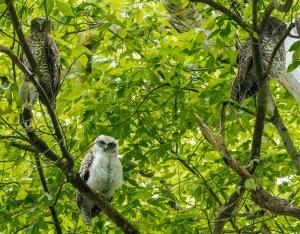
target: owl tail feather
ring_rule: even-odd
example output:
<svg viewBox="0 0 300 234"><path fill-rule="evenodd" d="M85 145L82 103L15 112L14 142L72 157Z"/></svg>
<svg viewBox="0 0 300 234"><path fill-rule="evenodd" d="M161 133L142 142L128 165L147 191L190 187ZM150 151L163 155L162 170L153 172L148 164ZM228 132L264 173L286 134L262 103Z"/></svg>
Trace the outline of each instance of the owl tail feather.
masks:
<svg viewBox="0 0 300 234"><path fill-rule="evenodd" d="M81 211L84 223L88 226L92 226L93 223L92 222L91 211L89 210L87 210L83 208L81 208Z"/></svg>
<svg viewBox="0 0 300 234"><path fill-rule="evenodd" d="M22 126L27 129L31 129L32 125L32 113L30 109L24 108L23 112L20 115L20 121Z"/></svg>

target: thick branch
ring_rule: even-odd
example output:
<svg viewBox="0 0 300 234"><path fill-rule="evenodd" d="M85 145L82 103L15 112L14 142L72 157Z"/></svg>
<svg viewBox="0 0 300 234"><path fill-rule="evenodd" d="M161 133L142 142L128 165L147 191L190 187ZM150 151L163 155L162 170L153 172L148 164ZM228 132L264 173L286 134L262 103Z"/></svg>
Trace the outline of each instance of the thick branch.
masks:
<svg viewBox="0 0 300 234"><path fill-rule="evenodd" d="M256 38L253 38L253 49L254 53L253 56L256 61L256 73L260 84L260 88L258 100L258 108L256 116L256 120L253 137L252 143L251 154L250 160L259 157L260 153L261 142L264 125L266 110L267 106L268 84L267 77L269 72L271 68L272 63L277 51L292 28L290 25L285 35L276 46L273 51L266 71L263 75L262 61L258 41ZM244 187L243 187L245 180L242 179L237 186L241 187L238 193L236 190L232 193L226 203L222 207L216 218L213 233L220 233L223 231L224 225L227 219L231 217L232 213L238 204L238 201L245 191ZM253 31L258 31L257 20L257 16L256 7L257 1L254 1L253 6ZM250 171L251 174L253 174L257 165L255 161ZM300 161L297 156L294 160ZM297 153L293 150L294 155ZM260 24L263 25L264 23Z"/></svg>
<svg viewBox="0 0 300 234"><path fill-rule="evenodd" d="M283 199L274 197L271 195L260 186L262 185L258 185L255 190L252 191L251 199L256 203L260 205L260 207L270 211L271 212L280 215L285 215L290 216L296 218L300 220L300 208L295 206L288 202L288 200Z"/></svg>
<svg viewBox="0 0 300 234"><path fill-rule="evenodd" d="M17 13L15 9L13 4L10 3L10 0L5 0L9 13L10 17L19 39L19 42L30 64L34 71L37 66L37 63L32 53L23 33L20 22L18 18Z"/></svg>
<svg viewBox="0 0 300 234"><path fill-rule="evenodd" d="M139 232L135 227L122 216L109 202L105 200L102 194L96 193L89 188L84 182L79 175L79 174L70 169L68 173L67 174L67 178L70 183L77 189L81 192L88 198L94 202L105 213L106 213L109 218L126 233L134 234L138 234Z"/></svg>
<svg viewBox="0 0 300 234"><path fill-rule="evenodd" d="M263 208L268 210L273 213L281 215L285 215L293 217L300 219L300 208L295 206L288 202L288 200L277 198L272 196L263 189L260 184L257 183L256 189L251 191L252 195L251 197L253 201L259 205ZM206 139L214 148L218 150L222 157L225 158L229 166L242 178L242 184L245 179L253 178L251 174L238 163L229 153L224 145L219 138L213 132L202 120L199 116L195 114L196 120L200 128L202 133ZM235 198L238 198L237 193ZM232 200L233 205L235 204ZM230 197L233 198L234 196Z"/></svg>
<svg viewBox="0 0 300 234"><path fill-rule="evenodd" d="M188 0L191 2L199 2L204 3L208 5L217 10L218 10L226 15L233 20L244 29L249 32L251 31L251 29L240 17L235 14L230 10L222 5L214 1L210 0Z"/></svg>
<svg viewBox="0 0 300 234"><path fill-rule="evenodd" d="M258 93L257 110L256 117L253 134L251 150L250 158L251 160L260 158L260 153L262 138L267 107L267 103L269 88L268 80L264 72L260 47L259 39L252 35L252 45L253 61L255 70L256 78L258 82ZM253 31L257 33L257 0L253 0ZM250 174L254 172L258 163L255 160L250 170Z"/></svg>
<svg viewBox="0 0 300 234"><path fill-rule="evenodd" d="M39 153L39 150L35 147L31 145L25 144L20 143L15 141L12 141L11 144L13 146L20 149L31 152L35 153Z"/></svg>
<svg viewBox="0 0 300 234"><path fill-rule="evenodd" d="M33 75L27 68L18 58L8 47L3 47L5 46L0 45L0 52L7 54L11 59L13 63L17 65L23 73L25 73L26 76L31 77Z"/></svg>
<svg viewBox="0 0 300 234"><path fill-rule="evenodd" d="M64 171L67 170L68 166L66 163L62 162L61 158L53 151L49 148L45 141L44 141L39 137L37 136L35 132L30 132L28 131L27 133L30 139L32 145L35 147L42 153L50 160L55 164L61 169Z"/></svg>
<svg viewBox="0 0 300 234"><path fill-rule="evenodd" d="M245 180L240 180L236 187L240 187L239 191L234 191L223 205L215 219L214 227L213 229L213 233L222 233L225 224L228 218L230 218L238 204L239 199L241 198L245 191L244 184ZM289 154L292 158L297 168L300 172L300 156L296 148L293 143L292 139L291 139L287 129L284 124L276 106L275 105L273 99L270 104L273 106L269 109L273 110L272 112L272 117L268 120L273 123L282 139L287 150ZM251 174L255 173L252 169Z"/></svg>
<svg viewBox="0 0 300 234"><path fill-rule="evenodd" d="M250 173L239 164L229 153L221 139L213 133L213 132L203 121L196 113L195 115L196 121L203 135L210 144L217 150L218 150L221 155L227 162L230 168L231 168L243 179L248 179L252 177Z"/></svg>
<svg viewBox="0 0 300 234"><path fill-rule="evenodd" d="M49 191L44 174L40 160L39 156L36 152L34 155L36 163L37 168L40 178L43 188L44 192L46 193L50 192ZM56 213L55 209L53 205L51 205L50 207L49 205L49 210L50 210L55 227L58 234L62 234L62 230Z"/></svg>
<svg viewBox="0 0 300 234"><path fill-rule="evenodd" d="M59 145L63 155L63 157L67 159L69 164L69 167L72 167L74 163L73 159L67 150L65 146L63 137L59 127L59 124L55 114L50 104L50 102L44 90L39 83L35 80L33 76L29 76L30 80L34 85L37 89L41 98L45 101L45 105L51 118L57 138L58 142ZM26 56L28 60L33 71L36 71L37 75L38 76L42 76L37 68L37 63L31 51L23 33L20 22L13 4L10 4L10 0L5 0L7 5L11 21L17 33L22 49Z"/></svg>
<svg viewBox="0 0 300 234"><path fill-rule="evenodd" d="M267 7L265 11L265 13L262 22L262 26L265 25L268 19L273 11L273 10L277 9L279 11L284 12L288 12L292 6L293 2L293 0L288 0L284 3L281 4L278 0L272 0ZM260 28L262 29L262 27Z"/></svg>
<svg viewBox="0 0 300 234"><path fill-rule="evenodd" d="M273 106L269 109L273 110L272 113L271 121L277 130L288 152L288 153L294 162L298 171L300 172L300 156L288 132L288 130L284 124L282 119L280 115L277 107L274 102L273 98L271 96L271 100L270 104Z"/></svg>
<svg viewBox="0 0 300 234"><path fill-rule="evenodd" d="M241 189L237 190L235 190L229 197L227 200L220 209L218 214L215 218L215 221L213 229L213 234L216 234L223 233L223 229L226 222L230 217L231 219L232 214L236 208L239 203L240 199L246 190L244 186L244 184L245 180L240 180L236 187Z"/></svg>

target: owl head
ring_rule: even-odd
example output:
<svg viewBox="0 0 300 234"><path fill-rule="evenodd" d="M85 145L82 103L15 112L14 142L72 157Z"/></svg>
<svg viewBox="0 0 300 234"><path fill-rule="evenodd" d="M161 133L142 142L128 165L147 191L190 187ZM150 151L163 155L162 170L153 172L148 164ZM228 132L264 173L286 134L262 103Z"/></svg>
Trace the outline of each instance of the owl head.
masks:
<svg viewBox="0 0 300 234"><path fill-rule="evenodd" d="M287 27L286 23L279 19L275 17L270 17L268 20L267 25L266 23L265 31L268 36L275 36L279 38L285 34Z"/></svg>
<svg viewBox="0 0 300 234"><path fill-rule="evenodd" d="M38 32L42 33L45 32L49 32L51 27L51 23L50 22L47 18L43 17L38 17L34 19L31 22L31 32Z"/></svg>
<svg viewBox="0 0 300 234"><path fill-rule="evenodd" d="M101 135L96 138L94 146L100 149L104 152L117 153L119 148L118 141L112 137L104 135Z"/></svg>

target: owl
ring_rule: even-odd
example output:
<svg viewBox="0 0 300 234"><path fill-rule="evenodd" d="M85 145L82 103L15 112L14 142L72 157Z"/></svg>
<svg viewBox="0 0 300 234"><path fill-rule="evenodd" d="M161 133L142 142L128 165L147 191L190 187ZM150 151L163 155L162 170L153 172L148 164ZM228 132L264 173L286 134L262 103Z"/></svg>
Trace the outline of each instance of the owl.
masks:
<svg viewBox="0 0 300 234"><path fill-rule="evenodd" d="M104 195L107 201L111 201L113 193L122 186L123 182L123 173L121 161L118 157L118 152L119 146L117 140L109 136L101 135L96 138L96 139L92 149L84 158L79 171L79 175L94 192L98 192ZM78 191L77 190L76 197L76 201L79 208L82 214L83 219L86 225L91 226L93 217L100 213L100 208L96 206L94 202L90 200Z"/></svg>
<svg viewBox="0 0 300 234"><path fill-rule="evenodd" d="M27 41L33 55L38 65L38 69L41 75L39 77L35 76L34 78L37 80L44 90L50 102L52 108L55 109L56 103L56 97L58 93L60 86L60 59L57 47L54 41L50 35L50 31L51 25L49 20L43 17L38 17L31 21L30 35L27 37ZM20 97L22 101L25 109L31 110L35 103L38 97L38 93L36 89L28 77L23 73L23 79L20 86L19 91ZM27 68L31 68L28 60L24 53L21 54L21 59ZM45 100L41 99L41 103L45 104Z"/></svg>
<svg viewBox="0 0 300 234"><path fill-rule="evenodd" d="M258 90L258 82L254 66L253 61L251 38L249 36L245 42L242 46L238 55L237 60L238 73L235 80L231 90L230 99L238 102L241 107L244 101L248 98L255 95ZM287 28L286 24L282 21L274 17L270 17L261 35L260 40L261 52L264 70L266 70L274 48L285 33ZM285 63L286 57L284 43L282 43L275 56L272 65L271 69L268 76L276 78L285 71Z"/></svg>

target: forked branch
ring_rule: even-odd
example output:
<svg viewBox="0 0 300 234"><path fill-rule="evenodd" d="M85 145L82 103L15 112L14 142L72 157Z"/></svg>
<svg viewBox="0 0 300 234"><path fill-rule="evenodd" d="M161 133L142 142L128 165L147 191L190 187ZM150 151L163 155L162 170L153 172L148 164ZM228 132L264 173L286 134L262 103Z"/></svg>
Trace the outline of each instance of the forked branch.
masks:
<svg viewBox="0 0 300 234"><path fill-rule="evenodd" d="M285 215L293 217L300 219L300 208L291 204L288 200L283 199L274 197L263 189L261 185L258 182L255 189L251 190L251 196L252 200L263 208L268 210L273 213L281 215ZM210 144L220 153L223 158L225 158L230 168L234 170L240 177L243 180L249 179L254 177L234 159L230 154L218 136L216 136L213 132L203 121L196 113L195 115L196 121L203 135Z"/></svg>

